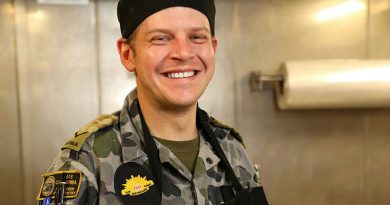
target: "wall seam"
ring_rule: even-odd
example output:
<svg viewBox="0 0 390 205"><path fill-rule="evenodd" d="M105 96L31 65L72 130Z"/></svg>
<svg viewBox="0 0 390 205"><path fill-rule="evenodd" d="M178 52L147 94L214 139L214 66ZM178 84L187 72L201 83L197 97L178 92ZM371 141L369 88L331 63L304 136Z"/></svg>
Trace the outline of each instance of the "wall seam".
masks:
<svg viewBox="0 0 390 205"><path fill-rule="evenodd" d="M100 44L100 37L99 33L100 27L99 16L99 0L94 0L94 18L95 36L94 34L95 40L95 48L96 46L95 53L95 68L96 74L97 98L97 102L98 114L101 115L103 110L102 105L102 93L101 95L102 89L101 68L99 59L100 57L100 53L101 49Z"/></svg>
<svg viewBox="0 0 390 205"><path fill-rule="evenodd" d="M365 114L364 128L363 143L362 150L363 148L363 191L363 195L364 205L368 205L368 182L367 178L369 170L369 161L367 151L368 153L368 147L367 143L368 143L369 130L370 126L370 122L371 110L367 110Z"/></svg>
<svg viewBox="0 0 390 205"><path fill-rule="evenodd" d="M13 37L14 35L13 44L15 49L14 50L15 76L15 80L16 86L15 84L16 92L17 110L18 136L19 155L20 165L19 163L20 169L20 177L22 187L26 187L27 187L25 174L24 173L25 169L25 165L24 161L25 161L23 149L23 142L22 115L21 108L22 110L21 101L21 96L20 77L20 65L18 59L18 38L17 19L16 4L18 0L11 0L12 5L14 10L13 17ZM21 201L23 201L26 205L27 200L26 196L26 192L25 188L23 188L20 190L22 198ZM20 0L19 1L20 5L21 4Z"/></svg>
<svg viewBox="0 0 390 205"><path fill-rule="evenodd" d="M366 59L370 59L371 55L370 56L371 51L370 47L371 47L370 41L371 27L371 0L366 0L367 7L366 18L366 36L365 55Z"/></svg>
<svg viewBox="0 0 390 205"><path fill-rule="evenodd" d="M240 95L239 88L240 90L239 81L240 83L239 78L237 70L233 68L233 73L234 79L235 79L233 83L234 89L234 94L233 92L234 98L234 114L233 112L234 118L234 125L238 130L239 128L239 116L240 103ZM233 5L232 28L232 41L233 47L236 47L237 31L239 30L237 29L238 23L238 4L237 0L233 0ZM237 65L236 58L232 58L232 65L236 66ZM232 55L235 56L237 55Z"/></svg>
<svg viewBox="0 0 390 205"><path fill-rule="evenodd" d="M371 111L367 109L365 119L365 130L363 142L363 183L364 203L366 205L368 205L368 183L367 178L369 171L368 172L369 167L368 156L367 151L368 153L368 144L367 146L368 140L370 123ZM371 21L371 0L366 0L367 7L366 20L366 47L365 49L366 51L365 55L366 59L370 59L370 54L371 52L370 45Z"/></svg>

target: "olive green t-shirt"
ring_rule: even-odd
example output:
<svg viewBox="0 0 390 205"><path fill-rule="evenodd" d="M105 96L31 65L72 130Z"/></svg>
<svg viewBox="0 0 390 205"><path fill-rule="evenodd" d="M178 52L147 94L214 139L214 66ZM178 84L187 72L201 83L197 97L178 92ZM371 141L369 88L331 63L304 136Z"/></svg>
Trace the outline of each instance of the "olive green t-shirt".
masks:
<svg viewBox="0 0 390 205"><path fill-rule="evenodd" d="M187 141L173 141L159 138L155 138L166 147L173 153L174 153L176 157L180 159L187 168L194 174L194 170L199 150L199 145L200 141L199 137L195 138L195 139Z"/></svg>

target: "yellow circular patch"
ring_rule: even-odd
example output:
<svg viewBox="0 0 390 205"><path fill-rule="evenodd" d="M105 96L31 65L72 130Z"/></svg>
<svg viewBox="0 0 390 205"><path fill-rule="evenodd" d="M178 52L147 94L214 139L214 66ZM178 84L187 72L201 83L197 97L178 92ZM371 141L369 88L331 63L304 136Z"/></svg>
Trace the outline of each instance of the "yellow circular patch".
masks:
<svg viewBox="0 0 390 205"><path fill-rule="evenodd" d="M55 188L55 177L51 176L49 176L45 181L42 188L42 195L46 197L51 196Z"/></svg>

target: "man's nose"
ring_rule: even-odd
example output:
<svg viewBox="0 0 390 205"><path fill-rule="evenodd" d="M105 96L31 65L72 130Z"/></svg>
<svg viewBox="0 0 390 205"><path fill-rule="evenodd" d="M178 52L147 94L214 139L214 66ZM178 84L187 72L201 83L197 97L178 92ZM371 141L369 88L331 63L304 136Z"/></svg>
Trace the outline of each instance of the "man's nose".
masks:
<svg viewBox="0 0 390 205"><path fill-rule="evenodd" d="M171 57L175 59L183 61L191 59L194 55L193 48L192 50L191 42L187 39L183 39L177 38L179 39L175 39L172 50Z"/></svg>

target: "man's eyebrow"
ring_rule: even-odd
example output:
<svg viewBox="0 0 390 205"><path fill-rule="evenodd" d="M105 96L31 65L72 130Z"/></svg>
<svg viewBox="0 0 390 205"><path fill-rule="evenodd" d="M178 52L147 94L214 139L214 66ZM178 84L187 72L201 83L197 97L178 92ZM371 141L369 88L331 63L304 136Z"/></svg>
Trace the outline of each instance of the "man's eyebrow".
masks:
<svg viewBox="0 0 390 205"><path fill-rule="evenodd" d="M160 28L156 28L158 29L153 29L147 32L146 35L148 35L152 33L170 33L172 32L168 29ZM203 26L201 27L193 27L189 29L193 32L203 31L210 32L210 31L207 27Z"/></svg>
<svg viewBox="0 0 390 205"><path fill-rule="evenodd" d="M148 35L152 33L170 33L169 29L164 29L160 28L158 29L153 29L147 32L146 35Z"/></svg>
<svg viewBox="0 0 390 205"><path fill-rule="evenodd" d="M210 30L206 27L195 27L190 30L197 31L203 31L210 32Z"/></svg>

